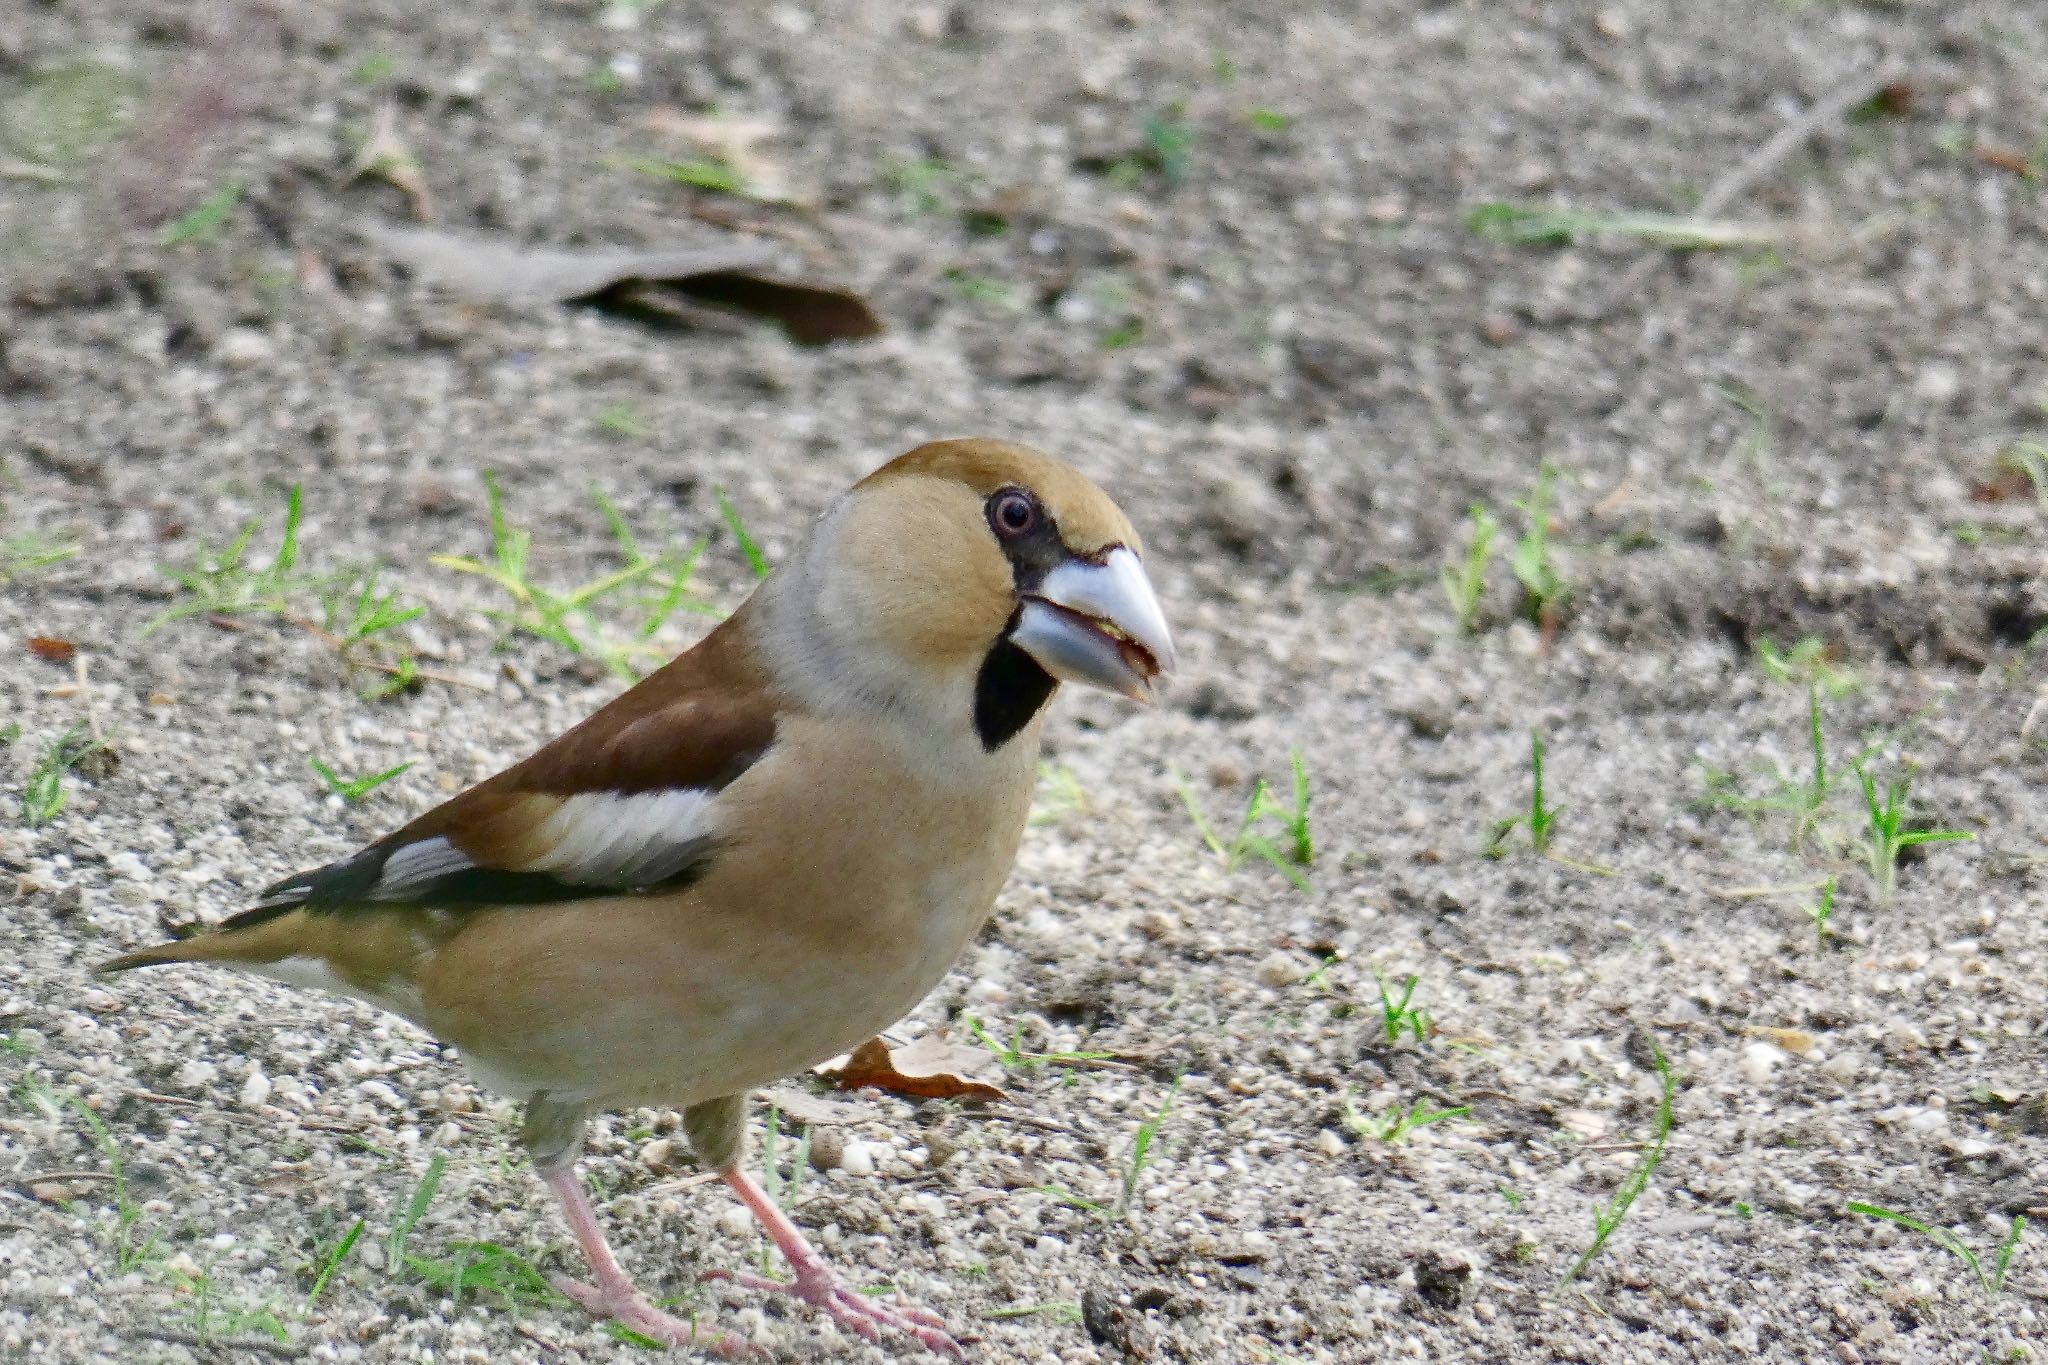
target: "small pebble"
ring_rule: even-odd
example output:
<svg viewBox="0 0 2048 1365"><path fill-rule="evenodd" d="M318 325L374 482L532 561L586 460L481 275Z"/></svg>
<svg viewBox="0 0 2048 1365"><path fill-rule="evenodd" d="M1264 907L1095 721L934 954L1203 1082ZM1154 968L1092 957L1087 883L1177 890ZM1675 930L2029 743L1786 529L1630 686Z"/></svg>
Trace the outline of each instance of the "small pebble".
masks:
<svg viewBox="0 0 2048 1365"><path fill-rule="evenodd" d="M1778 1064L1786 1059L1786 1054L1774 1045L1762 1042L1751 1042L1743 1048L1741 1067L1745 1078L1752 1087L1761 1087L1768 1084Z"/></svg>
<svg viewBox="0 0 2048 1365"><path fill-rule="evenodd" d="M1259 963L1256 972L1258 979L1265 985L1277 989L1293 985L1304 979L1312 968L1297 954L1282 950L1269 955Z"/></svg>
<svg viewBox="0 0 2048 1365"><path fill-rule="evenodd" d="M373 1079L360 1082L356 1087L357 1092L367 1098L387 1108L394 1110L402 1110L405 1106L404 1100L394 1088L382 1081Z"/></svg>
<svg viewBox="0 0 2048 1365"><path fill-rule="evenodd" d="M225 366L232 369L244 369L260 364L272 358L275 353L274 343L262 333L250 328L238 327L230 330L222 336L215 350L216 358Z"/></svg>
<svg viewBox="0 0 2048 1365"><path fill-rule="evenodd" d="M246 1108L255 1108L267 1102L272 1092L272 1082L259 1065L252 1061L238 1094L239 1103Z"/></svg>
<svg viewBox="0 0 2048 1365"><path fill-rule="evenodd" d="M218 1069L214 1064L197 1058L188 1060L179 1067L174 1077L175 1084L182 1089L193 1090L210 1089L218 1077Z"/></svg>
<svg viewBox="0 0 2048 1365"><path fill-rule="evenodd" d="M815 1127L811 1131L808 1160L813 1169L824 1172L842 1168L847 1142L841 1134L831 1128Z"/></svg>

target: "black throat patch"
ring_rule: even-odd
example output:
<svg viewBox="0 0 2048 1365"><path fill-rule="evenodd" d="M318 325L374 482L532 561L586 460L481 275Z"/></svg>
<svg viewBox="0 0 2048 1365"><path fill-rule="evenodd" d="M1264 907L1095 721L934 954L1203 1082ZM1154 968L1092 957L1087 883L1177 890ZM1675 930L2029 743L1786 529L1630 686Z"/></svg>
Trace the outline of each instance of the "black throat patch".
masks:
<svg viewBox="0 0 2048 1365"><path fill-rule="evenodd" d="M1008 627L985 657L975 680L974 723L984 750L991 753L1016 736L1046 704L1058 683L1034 658L1011 640Z"/></svg>

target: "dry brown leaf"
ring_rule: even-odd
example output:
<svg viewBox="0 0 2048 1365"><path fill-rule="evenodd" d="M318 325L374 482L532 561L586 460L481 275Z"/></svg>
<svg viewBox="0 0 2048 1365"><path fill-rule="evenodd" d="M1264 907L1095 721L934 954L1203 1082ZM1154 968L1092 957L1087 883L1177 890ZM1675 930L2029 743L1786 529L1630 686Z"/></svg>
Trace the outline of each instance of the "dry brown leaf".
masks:
<svg viewBox="0 0 2048 1365"><path fill-rule="evenodd" d="M951 1043L936 1034L929 1034L893 1052L880 1038L869 1039L838 1065L829 1063L817 1073L843 1089L872 1088L913 1098L999 1100L1008 1098L999 1087L971 1078L970 1072L994 1066L994 1059L985 1049Z"/></svg>
<svg viewBox="0 0 2048 1365"><path fill-rule="evenodd" d="M2026 152L1996 144L1980 143L1973 148L1972 155L1980 164L2024 178L2032 176L2031 159Z"/></svg>
<svg viewBox="0 0 2048 1365"><path fill-rule="evenodd" d="M40 658L53 663L65 663L70 661L76 653L76 645L71 641L63 638L37 635L29 637L26 642L28 649Z"/></svg>
<svg viewBox="0 0 2048 1365"><path fill-rule="evenodd" d="M529 247L505 239L371 224L364 233L393 259L418 275L481 303L580 302L645 321L692 324L705 306L776 321L795 343L809 345L874 336L883 330L880 319L861 295L843 289L778 278L765 273L780 255L774 247L758 241L726 241L704 246L662 250L609 248L568 249Z"/></svg>
<svg viewBox="0 0 2048 1365"><path fill-rule="evenodd" d="M1761 1038L1792 1054L1804 1056L1810 1054L1816 1046L1818 1041L1812 1033L1798 1029L1768 1026L1750 1026L1744 1030L1749 1035Z"/></svg>
<svg viewBox="0 0 2048 1365"><path fill-rule="evenodd" d="M776 321L795 344L813 346L843 340L861 340L884 331L881 321L861 295L848 290L779 279L744 271L721 271L646 285L598 297L592 301L611 311L663 312L663 292L685 305L703 305Z"/></svg>

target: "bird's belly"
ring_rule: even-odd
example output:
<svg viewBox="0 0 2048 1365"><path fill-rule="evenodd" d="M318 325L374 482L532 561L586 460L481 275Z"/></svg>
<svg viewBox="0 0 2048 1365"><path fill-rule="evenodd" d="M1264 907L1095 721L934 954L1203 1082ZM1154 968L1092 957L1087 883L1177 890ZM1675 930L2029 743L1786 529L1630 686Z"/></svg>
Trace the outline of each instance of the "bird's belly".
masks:
<svg viewBox="0 0 2048 1365"><path fill-rule="evenodd" d="M852 1049L897 1021L937 984L985 918L1001 881L981 858L981 868L934 869L892 903L820 908L816 924L698 924L699 932L649 933L649 902L624 899L516 912L556 923L523 925L517 969L499 967L485 978L457 971L433 974L421 1022L461 1048L480 1082L516 1098L541 1090L585 1097L594 1107L681 1106L758 1087ZM487 942L464 942L458 957L506 962ZM818 941L819 925L840 925L839 942Z"/></svg>

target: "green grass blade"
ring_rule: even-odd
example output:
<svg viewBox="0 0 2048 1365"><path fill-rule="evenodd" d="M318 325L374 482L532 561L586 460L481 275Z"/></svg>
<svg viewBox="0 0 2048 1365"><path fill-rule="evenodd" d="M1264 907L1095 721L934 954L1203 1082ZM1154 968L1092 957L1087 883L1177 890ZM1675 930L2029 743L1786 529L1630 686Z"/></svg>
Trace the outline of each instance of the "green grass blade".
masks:
<svg viewBox="0 0 2048 1365"><path fill-rule="evenodd" d="M305 1308L310 1309L318 1299L331 1279L352 1251L366 1228L365 1219L357 1218L348 1232L330 1254L325 1258L305 1301Z"/></svg>
<svg viewBox="0 0 2048 1365"><path fill-rule="evenodd" d="M386 1242L386 1263L396 1266L406 1263L406 1247L412 1233L434 1199L445 1172L445 1157L437 1153L432 1157L426 1171L408 1199Z"/></svg>
<svg viewBox="0 0 2048 1365"><path fill-rule="evenodd" d="M744 524L737 510L723 489L715 489L715 496L723 518L756 578L765 578L770 571L770 566L765 555Z"/></svg>

